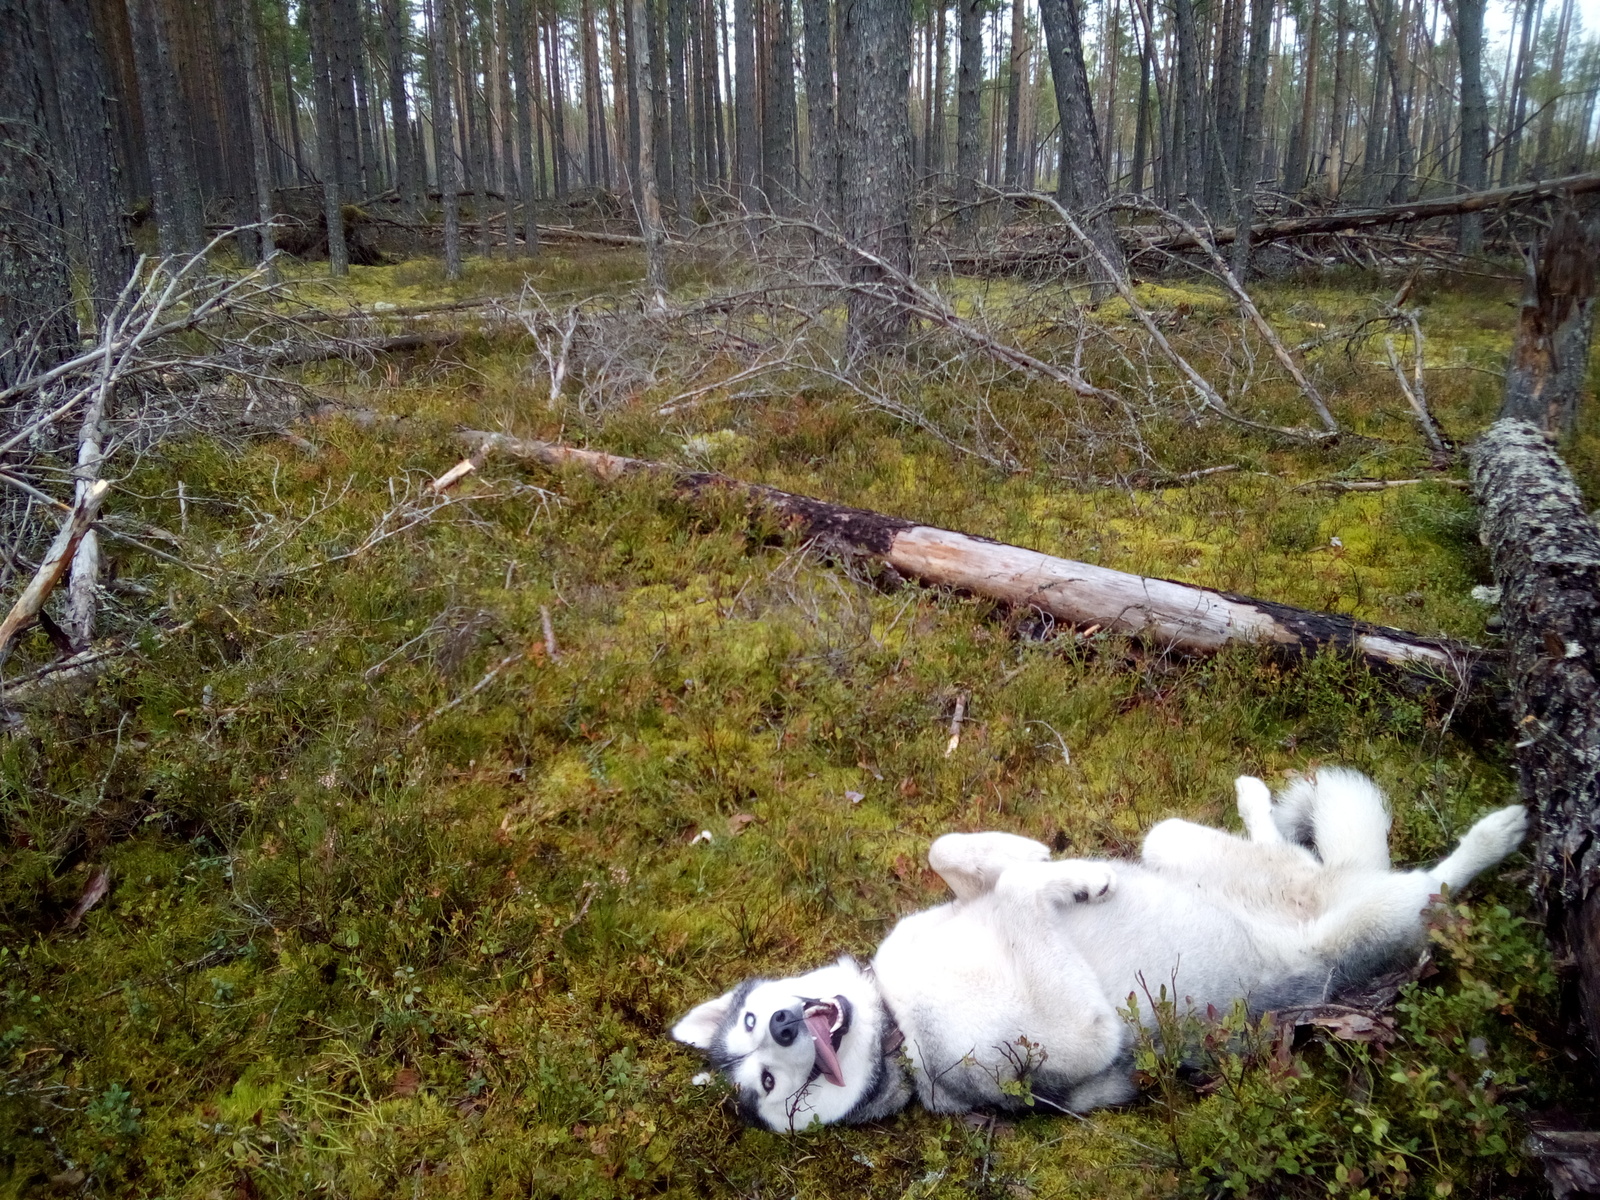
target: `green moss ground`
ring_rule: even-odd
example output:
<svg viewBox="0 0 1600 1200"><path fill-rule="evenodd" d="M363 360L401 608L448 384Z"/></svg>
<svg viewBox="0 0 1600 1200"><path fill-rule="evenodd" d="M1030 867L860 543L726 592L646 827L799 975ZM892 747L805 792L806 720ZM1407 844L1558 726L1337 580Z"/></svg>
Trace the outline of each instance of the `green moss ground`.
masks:
<svg viewBox="0 0 1600 1200"><path fill-rule="evenodd" d="M1231 779L1337 762L1372 772L1395 797L1397 858L1426 860L1512 789L1498 729L1465 721L1448 695L1407 693L1329 657L1290 671L1243 650L1201 664L1167 660L1104 638L1040 638L1027 620L972 599L883 584L859 564L825 562L735 503L691 507L658 480L609 485L492 462L431 518L348 559L388 509L454 462L453 426L500 427L682 461L688 438L730 429L697 451L727 473L1114 566L1482 641L1485 612L1466 595L1485 575L1469 500L1445 481L1366 494L1304 489L1312 480L1416 476L1426 461L1377 348L1315 360L1336 412L1368 437L1310 451L1212 424L1156 419L1145 437L1170 471L1238 465L1183 489L1078 488L1061 439L1005 475L830 391L706 405L666 428L649 414L671 387L621 399L603 419L549 409L528 374L531 344L486 331L446 359L411 360L380 376L323 370L318 389L407 419L370 428L334 419L303 430L313 445L177 443L139 463L117 503L143 520L176 530L184 481L192 572L130 553L118 565L192 625L123 662L85 696L62 699L0 747L0 1195L281 1196L1025 1196L1505 1194L1533 1186L1516 1153L1519 1112L1562 1098L1549 966L1526 914L1519 859L1437 930L1442 972L1406 995L1398 1043L1384 1051L1315 1040L1297 1060L1235 1056L1215 1038L1211 1086L1196 1093L1151 1051L1148 1102L1081 1121L1042 1115L991 1127L911 1110L882 1125L785 1138L741 1129L696 1060L663 1036L674 1016L741 977L870 951L897 915L942 899L924 863L928 840L947 829L1008 828L1085 854L1132 853L1147 826L1174 813L1233 827ZM1499 291L1439 287L1422 293L1433 402L1448 432L1464 440L1492 413L1513 315ZM1263 306L1292 342L1366 313L1393 285L1356 279L1264 290ZM432 263L353 271L352 299L413 303L518 289L522 267L476 263L461 288L443 288ZM637 276L632 255L586 251L541 259L533 282L546 290L614 288ZM1202 348L1229 310L1202 287L1146 287L1148 304L1179 315ZM1010 382L989 398L1020 430L1045 431L1061 412L1042 389ZM61 922L97 867L111 869L111 893L71 932ZM1585 482L1596 479L1596 432L1585 429L1569 450ZM972 697L960 749L944 754L956 694ZM1288 394L1261 400L1273 416L1303 420ZM560 656L545 652L540 610L550 612Z"/></svg>

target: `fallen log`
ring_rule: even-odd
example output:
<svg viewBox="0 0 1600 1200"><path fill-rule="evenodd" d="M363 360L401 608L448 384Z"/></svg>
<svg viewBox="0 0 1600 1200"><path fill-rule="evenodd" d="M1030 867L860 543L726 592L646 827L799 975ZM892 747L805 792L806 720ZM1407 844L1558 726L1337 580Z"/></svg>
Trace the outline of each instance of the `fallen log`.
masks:
<svg viewBox="0 0 1600 1200"><path fill-rule="evenodd" d="M452 346L461 340L462 334L456 330L411 333L379 338L297 343L274 347L262 355L261 363L272 365L300 365L336 359L347 359L364 356Z"/></svg>
<svg viewBox="0 0 1600 1200"><path fill-rule="evenodd" d="M1536 815L1535 888L1548 913L1547 930L1559 956L1576 962L1581 1005L1592 1043L1600 1050L1600 532L1567 468L1536 424L1506 417L1495 422L1470 452L1472 484L1482 510L1482 531L1500 593L1520 792Z"/></svg>
<svg viewBox="0 0 1600 1200"><path fill-rule="evenodd" d="M1564 196L1574 196L1600 191L1600 171L1404 204L1284 218L1250 225L1249 232L1252 245L1308 235L1339 233L1372 226L1466 214L1501 207L1518 206ZM1167 237L1148 240L1143 248L1169 250L1201 249L1199 243L1186 232ZM1238 238L1238 229L1231 227L1217 230L1210 240L1215 245L1230 244Z"/></svg>
<svg viewBox="0 0 1600 1200"><path fill-rule="evenodd" d="M1155 649L1205 655L1235 643L1258 643L1300 655L1326 646L1346 651L1375 667L1433 679L1465 691L1490 674L1489 656L1480 648L1295 607L1158 578L1144 577L861 509L853 508L709 473L689 472L665 464L469 429L459 435L474 455L499 454L553 468L578 466L608 480L639 472L670 476L689 493L734 492L789 522L810 538L877 558L902 575L1037 611L1073 627L1123 634Z"/></svg>

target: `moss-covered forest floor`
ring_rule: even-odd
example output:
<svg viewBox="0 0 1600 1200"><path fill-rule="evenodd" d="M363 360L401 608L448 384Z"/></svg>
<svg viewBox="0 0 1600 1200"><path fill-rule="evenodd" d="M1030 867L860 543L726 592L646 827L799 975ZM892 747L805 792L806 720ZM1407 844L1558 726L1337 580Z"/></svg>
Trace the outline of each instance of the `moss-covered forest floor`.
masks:
<svg viewBox="0 0 1600 1200"><path fill-rule="evenodd" d="M883 1124L785 1137L742 1129L697 1060L664 1034L676 1015L750 973L786 973L846 951L867 957L895 917L943 898L924 861L929 840L950 829L1006 828L1087 854L1131 854L1151 823L1177 813L1234 829L1232 778L1337 762L1371 772L1394 798L1396 861L1430 860L1512 790L1504 732L1440 692L1406 691L1330 656L1291 670L1244 649L1198 663L1055 631L973 599L885 581L858 564L828 560L731 502L693 507L656 478L610 484L489 461L440 503L423 486L457 461L456 427L494 428L692 465L1077 558L1484 643L1490 610L1469 595L1487 574L1460 468L1434 472L1377 339L1307 352L1334 411L1357 435L1315 448L1195 417L1182 405L1140 423L1141 461L1118 439L1063 435L1113 418L1064 410L1045 386L997 376L985 393L1014 469L962 449L986 437L965 397L927 386L921 426L815 382L741 399L716 390L663 419L678 380L552 406L531 338L465 313L459 345L372 366L318 365L305 383L352 412L299 422L295 438L198 436L167 444L132 467L114 497L122 512L180 534L183 565L123 549L110 628L143 629L144 645L82 695L59 697L0 745L0 1196L1125 1197L1175 1194L1483 1196L1541 1192L1538 1170L1519 1157L1523 1114L1564 1102L1569 1057L1520 856L1436 924L1437 973L1403 994L1392 1046L1313 1038L1287 1059L1253 1037L1217 1038L1202 1087L1152 1050L1143 1057L1148 1099L1125 1110L983 1123L910 1110ZM1515 314L1512 285L1464 278L1418 284L1431 404L1448 434L1463 443L1492 416ZM476 262L453 288L427 260L352 271L350 299L404 305L535 288L571 294L626 289L642 272L628 251L550 249L533 265ZM1349 326L1394 294L1395 280L1347 276L1262 286L1260 304L1291 345ZM1187 283L1141 287L1141 297L1197 354L1239 325L1221 290ZM1565 451L1586 485L1600 480L1600 437L1587 427ZM111 891L73 930L65 918L101 867ZM1016 285L968 283L962 303L1003 309ZM1166 489L1139 485L1151 460L1171 475L1229 466ZM1303 422L1300 398L1279 387L1258 411ZM1382 491L1329 491L1326 481L1422 478ZM971 697L960 748L945 754L956 696ZM1111 303L1092 318L1108 330L1131 324ZM50 654L35 632L12 666ZM686 296L715 282L701 272L679 279Z"/></svg>

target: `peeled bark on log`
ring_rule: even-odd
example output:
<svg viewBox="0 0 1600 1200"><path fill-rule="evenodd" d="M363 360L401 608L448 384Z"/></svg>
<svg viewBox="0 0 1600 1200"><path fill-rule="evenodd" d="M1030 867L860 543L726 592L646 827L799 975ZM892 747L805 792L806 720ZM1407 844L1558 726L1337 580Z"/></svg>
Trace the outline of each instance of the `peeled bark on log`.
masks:
<svg viewBox="0 0 1600 1200"><path fill-rule="evenodd" d="M469 429L459 436L475 454L499 453L554 468L577 465L607 480L642 472L670 475L689 493L731 490L794 524L810 538L876 557L904 576L981 595L1017 607L1035 609L1069 625L1125 635L1160 650L1203 655L1237 643L1257 643L1300 655L1327 646L1347 651L1376 668L1430 677L1465 690L1485 676L1485 652L1475 647L1276 603L1064 559L1020 547L706 473L686 472L665 464Z"/></svg>
<svg viewBox="0 0 1600 1200"><path fill-rule="evenodd" d="M1507 418L1494 423L1471 452L1471 479L1482 510L1482 532L1500 588L1520 792L1536 814L1535 887L1549 914L1548 931L1557 948L1576 959L1583 1012L1592 1042L1600 1049L1600 529L1591 518L1572 476L1541 430L1530 422Z"/></svg>

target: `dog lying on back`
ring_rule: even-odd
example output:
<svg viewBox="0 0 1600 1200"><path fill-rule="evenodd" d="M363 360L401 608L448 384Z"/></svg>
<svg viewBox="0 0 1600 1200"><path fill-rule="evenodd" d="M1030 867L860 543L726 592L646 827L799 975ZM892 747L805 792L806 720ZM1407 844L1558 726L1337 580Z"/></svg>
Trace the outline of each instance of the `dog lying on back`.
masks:
<svg viewBox="0 0 1600 1200"><path fill-rule="evenodd" d="M846 957L811 973L780 980L751 979L688 1012L671 1031L674 1038L700 1049L737 1089L739 1110L749 1123L778 1131L883 1118L916 1098L934 1112L1019 1108L1019 1082L1043 1106L1078 1112L1133 1099L1131 1030L1118 1011L1132 994L1165 986L1181 1006L1202 1012L1244 1001L1253 1013L1320 1002L1391 967L1425 943L1423 913L1437 893L1457 890L1516 850L1526 832L1526 812L1513 805L1478 820L1451 855L1430 869L1395 872L1389 862L1387 804L1377 786L1357 772L1327 768L1292 784L1275 799L1262 781L1244 775L1236 784L1244 837L1173 818L1149 830L1138 862L1051 858L1047 846L1001 832L944 835L933 843L928 859L956 899L899 921L867 968Z"/></svg>

